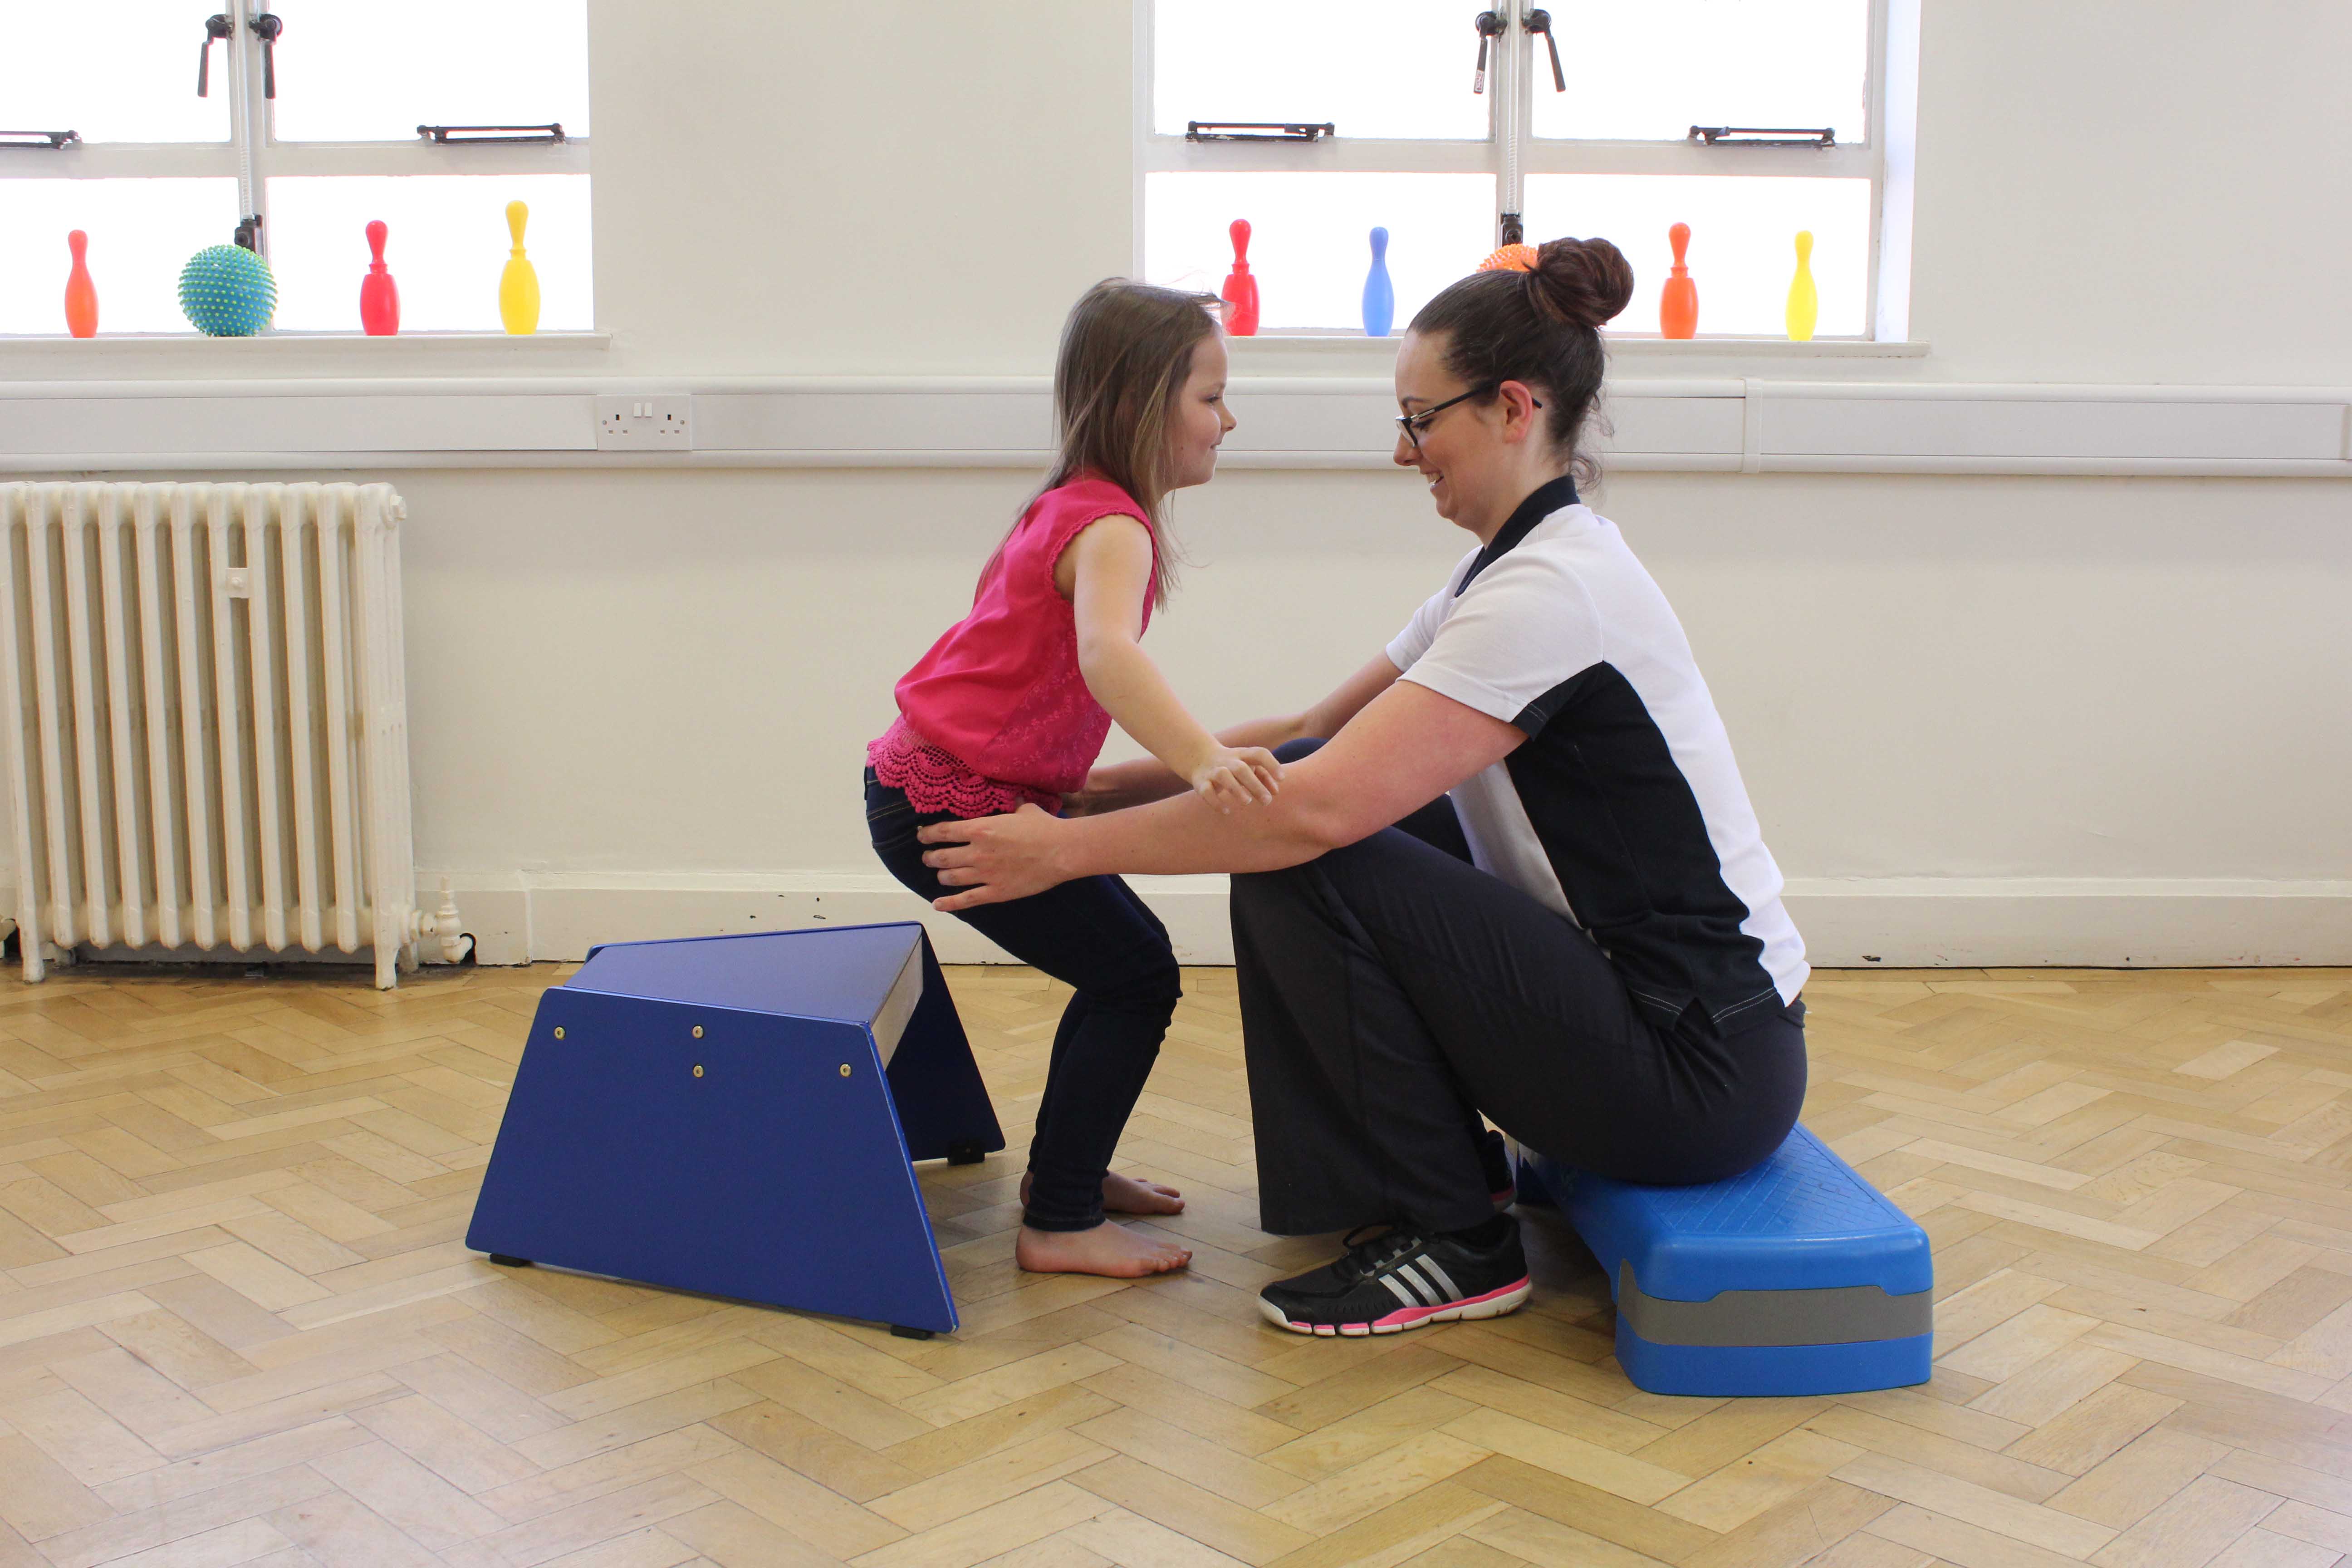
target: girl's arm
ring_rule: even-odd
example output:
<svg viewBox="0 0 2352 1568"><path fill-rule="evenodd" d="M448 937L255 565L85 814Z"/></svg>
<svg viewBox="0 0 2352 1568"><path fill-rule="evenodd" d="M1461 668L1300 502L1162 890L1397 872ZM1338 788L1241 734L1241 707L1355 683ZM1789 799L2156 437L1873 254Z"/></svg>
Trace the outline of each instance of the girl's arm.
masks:
<svg viewBox="0 0 2352 1568"><path fill-rule="evenodd" d="M1142 606L1150 589L1152 550L1150 534L1139 519L1112 514L1090 524L1075 537L1055 564L1056 587L1065 587L1073 605L1079 667L1090 691L1125 731L1153 754L1169 772L1220 806L1273 799L1281 765L1261 747L1226 747L1191 716L1139 643Z"/></svg>
<svg viewBox="0 0 2352 1568"><path fill-rule="evenodd" d="M1377 656L1319 701L1300 713L1252 720L1219 731L1216 738L1227 747L1256 746L1270 749L1300 738L1328 739L1337 734L1352 718L1399 678L1401 672L1384 653ZM1093 769L1081 794L1065 798L1070 815L1091 815L1143 805L1184 792L1188 784L1153 758L1143 758Z"/></svg>

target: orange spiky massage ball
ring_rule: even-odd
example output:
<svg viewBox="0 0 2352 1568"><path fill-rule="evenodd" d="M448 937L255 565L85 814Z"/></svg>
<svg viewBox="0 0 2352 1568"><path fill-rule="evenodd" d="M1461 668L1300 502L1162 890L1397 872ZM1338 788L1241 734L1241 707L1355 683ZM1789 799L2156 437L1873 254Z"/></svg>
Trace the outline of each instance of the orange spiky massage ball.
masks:
<svg viewBox="0 0 2352 1568"><path fill-rule="evenodd" d="M1502 247L1490 254L1480 263L1477 270L1507 270L1534 271L1537 261L1537 249L1533 247L1520 242Z"/></svg>

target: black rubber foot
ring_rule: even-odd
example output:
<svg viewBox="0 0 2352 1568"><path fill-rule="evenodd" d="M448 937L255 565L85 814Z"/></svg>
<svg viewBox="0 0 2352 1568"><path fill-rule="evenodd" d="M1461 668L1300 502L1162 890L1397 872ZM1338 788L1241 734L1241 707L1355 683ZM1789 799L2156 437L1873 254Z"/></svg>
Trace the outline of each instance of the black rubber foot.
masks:
<svg viewBox="0 0 2352 1568"><path fill-rule="evenodd" d="M948 1150L948 1161L950 1165L966 1165L982 1163L986 1152L979 1140L966 1140L950 1142Z"/></svg>
<svg viewBox="0 0 2352 1568"><path fill-rule="evenodd" d="M918 1340L929 1340L934 1337L934 1331L924 1329L893 1324L890 1329L891 1333L896 1337Z"/></svg>
<svg viewBox="0 0 2352 1568"><path fill-rule="evenodd" d="M530 1266L530 1260L509 1255L492 1253L488 1255L488 1260L495 1265L506 1268L523 1268Z"/></svg>

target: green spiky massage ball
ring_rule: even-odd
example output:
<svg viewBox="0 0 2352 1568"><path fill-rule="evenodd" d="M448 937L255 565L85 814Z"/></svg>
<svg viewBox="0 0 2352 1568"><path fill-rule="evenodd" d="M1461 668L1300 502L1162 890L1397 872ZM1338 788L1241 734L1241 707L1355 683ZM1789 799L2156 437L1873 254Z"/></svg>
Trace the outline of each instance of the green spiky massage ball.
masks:
<svg viewBox="0 0 2352 1568"><path fill-rule="evenodd" d="M270 322L278 298L275 281L267 262L256 253L233 244L208 247L192 257L180 276L178 296L183 313L201 332L216 337L243 337L259 334Z"/></svg>

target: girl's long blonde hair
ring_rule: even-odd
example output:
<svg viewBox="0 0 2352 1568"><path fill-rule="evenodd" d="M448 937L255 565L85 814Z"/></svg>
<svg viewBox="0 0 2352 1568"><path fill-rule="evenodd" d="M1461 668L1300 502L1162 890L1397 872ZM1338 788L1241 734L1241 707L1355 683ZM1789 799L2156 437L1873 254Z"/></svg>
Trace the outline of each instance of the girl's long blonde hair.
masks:
<svg viewBox="0 0 2352 1568"><path fill-rule="evenodd" d="M1053 386L1058 456L1042 488L1020 509L1024 516L1038 496L1085 473L1097 474L1123 489L1140 504L1156 545L1151 590L1153 605L1164 608L1172 584L1171 548L1164 531L1161 506L1170 487L1166 469L1171 416L1200 343L1219 331L1215 297L1110 278L1094 286L1073 306L1060 339Z"/></svg>

